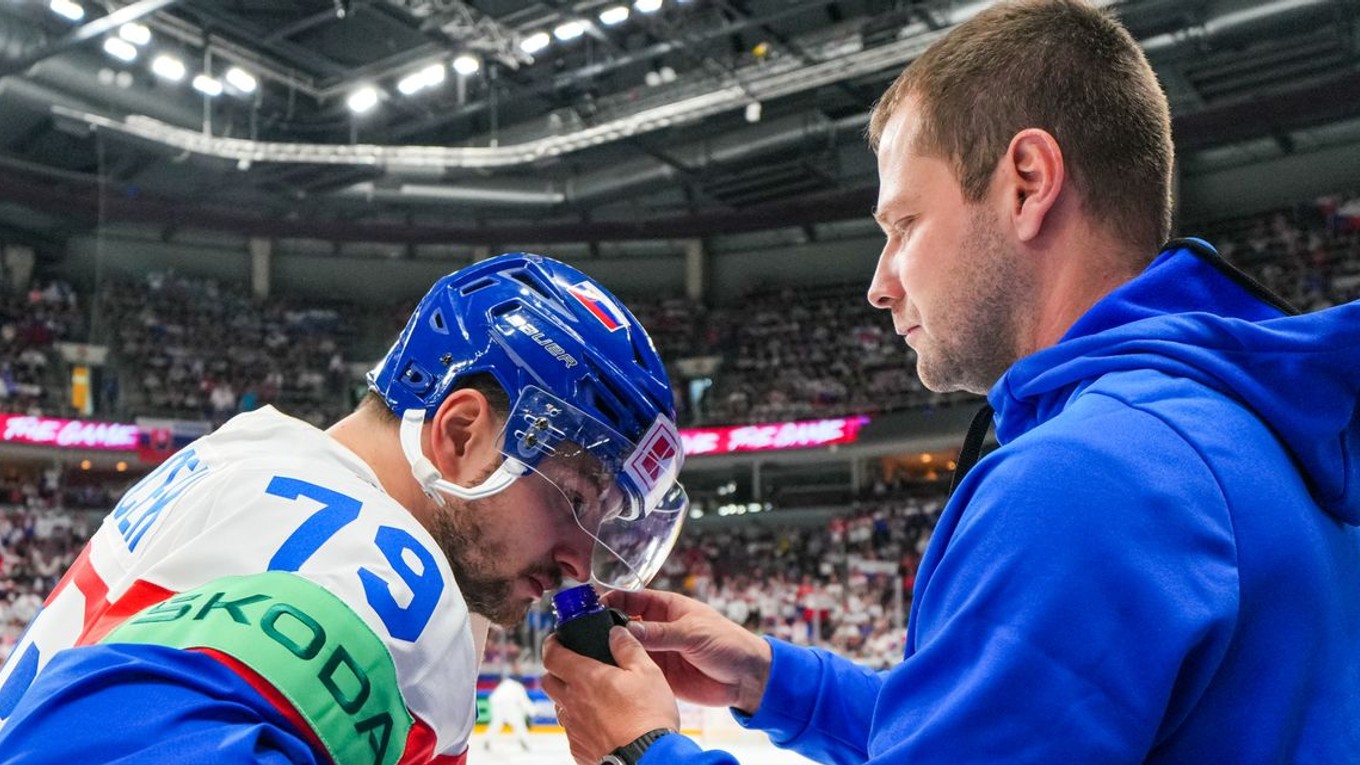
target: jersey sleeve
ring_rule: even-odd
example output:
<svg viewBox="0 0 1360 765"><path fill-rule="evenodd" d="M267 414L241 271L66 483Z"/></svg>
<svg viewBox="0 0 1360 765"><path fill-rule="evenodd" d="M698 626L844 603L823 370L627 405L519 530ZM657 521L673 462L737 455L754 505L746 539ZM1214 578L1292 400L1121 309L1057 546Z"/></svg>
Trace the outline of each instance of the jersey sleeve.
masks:
<svg viewBox="0 0 1360 765"><path fill-rule="evenodd" d="M0 732L0 765L62 765L79 762L97 762L112 765L157 765L190 762L280 765L320 765L331 760L239 674L206 653L151 645L107 644L65 650L57 654L30 687Z"/></svg>
<svg viewBox="0 0 1360 765"><path fill-rule="evenodd" d="M393 662L381 639L341 600L321 586L292 573L270 572L248 576L222 578L172 597L133 616L94 646L65 650L36 679L3 730L0 751L33 751L23 762L108 761L107 753L124 750L129 762L157 762L163 749L170 761L256 762L355 762L395 765L403 754L414 720L403 704ZM190 759L166 741L221 753ZM63 737L53 734L64 726L81 734Z"/></svg>
<svg viewBox="0 0 1360 765"><path fill-rule="evenodd" d="M884 675L823 650L795 646L767 637L772 650L772 664L765 694L755 714L750 717L734 711L737 722L744 727L765 731L776 745L796 751L818 762L831 763L859 763L865 761L874 713Z"/></svg>

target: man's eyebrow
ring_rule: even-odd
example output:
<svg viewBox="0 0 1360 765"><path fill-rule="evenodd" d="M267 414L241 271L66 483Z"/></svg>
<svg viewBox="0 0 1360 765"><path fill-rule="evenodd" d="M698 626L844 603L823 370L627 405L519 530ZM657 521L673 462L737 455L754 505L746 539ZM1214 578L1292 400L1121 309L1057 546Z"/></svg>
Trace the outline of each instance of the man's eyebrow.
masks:
<svg viewBox="0 0 1360 765"><path fill-rule="evenodd" d="M917 203L917 195L912 191L908 190L904 190L889 201L889 207L895 207L912 206ZM889 219L887 212L874 205L871 209L871 216L882 228L886 229L890 227L893 221Z"/></svg>

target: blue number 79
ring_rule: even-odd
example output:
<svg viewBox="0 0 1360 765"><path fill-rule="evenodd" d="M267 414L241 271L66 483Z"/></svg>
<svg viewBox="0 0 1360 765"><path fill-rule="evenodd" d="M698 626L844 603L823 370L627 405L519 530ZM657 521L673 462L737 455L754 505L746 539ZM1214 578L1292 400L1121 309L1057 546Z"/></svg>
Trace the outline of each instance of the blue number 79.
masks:
<svg viewBox="0 0 1360 765"><path fill-rule="evenodd" d="M405 585L411 590L413 597L406 606L399 605L391 592L390 583L368 568L360 568L358 572L367 600L393 637L412 642L419 637L432 615L444 588L444 583L433 555L406 530L389 526L380 526L373 541ZM291 500L305 497L321 503L322 507L306 519L286 540L270 560L268 570L295 572L328 540L342 528L358 518L362 505L360 501L328 488L294 478L275 476L264 491L268 494ZM403 558L406 550L411 551L421 564L419 573Z"/></svg>

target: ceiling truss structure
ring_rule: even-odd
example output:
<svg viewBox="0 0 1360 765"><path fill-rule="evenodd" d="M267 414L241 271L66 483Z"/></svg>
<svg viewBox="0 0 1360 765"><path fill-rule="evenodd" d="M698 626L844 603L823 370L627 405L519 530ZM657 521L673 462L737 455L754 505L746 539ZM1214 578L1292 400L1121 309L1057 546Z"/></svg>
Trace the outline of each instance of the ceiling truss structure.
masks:
<svg viewBox="0 0 1360 765"><path fill-rule="evenodd" d="M81 209L94 184L120 197L104 211L149 222L175 215L179 224L224 228L244 208L273 232L329 227L353 238L395 239L402 225L424 237L490 242L530 228L589 239L786 226L778 209L847 211L873 197L874 162L861 137L868 107L892 77L943 32L989 4L981 0L665 0L650 14L621 0L79 0L87 14L79 23L56 17L40 0L15 0L0 8L0 160L7 169L0 196L51 214ZM1145 46L1172 100L1178 146L1183 152L1269 136L1283 153L1297 150L1299 133L1360 119L1360 2L1350 0L1107 0ZM114 60L99 47L127 22L140 20L154 38L129 62ZM219 82L228 68L243 69L258 81L258 89L207 96L188 85L200 76ZM152 74L150 61L174 55L188 71L182 83ZM368 112L353 112L350 99L364 87L374 90ZM407 90L409 77L430 71L431 83ZM607 24L601 15L619 5L628 18ZM478 62L476 72L448 68L459 58Z"/></svg>

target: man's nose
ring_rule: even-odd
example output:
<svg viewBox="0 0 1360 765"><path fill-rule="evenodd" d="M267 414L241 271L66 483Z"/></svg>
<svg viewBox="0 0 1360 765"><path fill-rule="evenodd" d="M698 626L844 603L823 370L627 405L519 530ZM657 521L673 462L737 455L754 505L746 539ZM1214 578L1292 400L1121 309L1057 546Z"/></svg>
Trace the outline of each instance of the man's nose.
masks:
<svg viewBox="0 0 1360 765"><path fill-rule="evenodd" d="M554 555L554 562L559 566L563 575L579 582L590 582L591 570L591 560L595 542L593 538L582 532L567 543L558 546Z"/></svg>
<svg viewBox="0 0 1360 765"><path fill-rule="evenodd" d="M893 252L886 244L884 249L880 255L875 270L867 295L868 302L876 308L888 310L905 296L900 281L896 277L892 266L894 259Z"/></svg>

